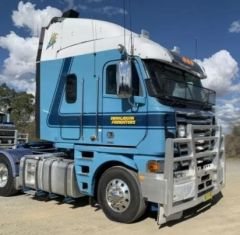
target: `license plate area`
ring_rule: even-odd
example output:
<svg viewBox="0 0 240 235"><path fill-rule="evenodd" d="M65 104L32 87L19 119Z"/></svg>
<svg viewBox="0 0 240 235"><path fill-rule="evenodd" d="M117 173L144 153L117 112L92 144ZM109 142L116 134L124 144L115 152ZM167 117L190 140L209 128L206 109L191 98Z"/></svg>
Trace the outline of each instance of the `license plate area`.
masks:
<svg viewBox="0 0 240 235"><path fill-rule="evenodd" d="M213 197L212 192L209 192L204 195L204 200L205 202L211 200Z"/></svg>

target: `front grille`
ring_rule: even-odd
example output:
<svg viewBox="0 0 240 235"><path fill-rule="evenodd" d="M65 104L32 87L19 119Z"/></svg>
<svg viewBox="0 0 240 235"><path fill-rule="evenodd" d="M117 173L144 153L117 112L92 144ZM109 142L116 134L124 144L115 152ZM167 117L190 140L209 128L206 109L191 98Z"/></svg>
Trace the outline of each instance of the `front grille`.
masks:
<svg viewBox="0 0 240 235"><path fill-rule="evenodd" d="M211 125L215 124L214 116L213 116L209 114L189 113L178 112L177 114L176 112L176 126L181 125L187 126L187 124L198 125ZM195 142L195 147L196 153L205 151L210 150L211 150L214 145L214 141L210 140L199 140ZM207 129L209 130L194 130L194 133L193 133L195 137L207 137L214 136L216 132L212 129ZM178 154L182 156L183 155L188 155L188 148L187 144L178 144L177 149L178 147Z"/></svg>
<svg viewBox="0 0 240 235"><path fill-rule="evenodd" d="M14 142L15 135L15 131L14 129L10 129L4 128L6 129L0 129L0 146L3 147L5 145L13 144Z"/></svg>
<svg viewBox="0 0 240 235"><path fill-rule="evenodd" d="M204 125L209 126L215 125L215 120L213 115L204 113L184 113L176 113L176 126L181 125L187 126L188 124L204 126ZM212 179L210 174L202 175L202 171L203 172L211 168L211 164L215 156L214 154L210 156L205 156L197 159L197 168L199 176L198 183L198 189L199 193L204 192L209 189L212 185ZM208 137L215 136L215 129L198 129L194 128L192 133L193 137L199 139L194 141L195 153L200 153L206 151L210 151L214 149L215 140L209 140L201 139L201 137ZM189 147L189 143L178 143L176 147L177 149L177 156L185 156L190 155L191 147ZM190 168L190 162L189 165Z"/></svg>

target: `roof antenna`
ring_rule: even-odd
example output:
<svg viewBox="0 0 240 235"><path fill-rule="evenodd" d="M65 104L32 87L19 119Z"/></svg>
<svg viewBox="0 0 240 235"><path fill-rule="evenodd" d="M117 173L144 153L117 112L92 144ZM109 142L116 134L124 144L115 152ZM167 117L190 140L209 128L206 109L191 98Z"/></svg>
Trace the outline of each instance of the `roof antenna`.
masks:
<svg viewBox="0 0 240 235"><path fill-rule="evenodd" d="M119 44L120 49L119 49L122 54L122 58L120 59L125 60L129 59L128 56L127 50L126 47L126 0L123 0L123 5L124 13L123 20L124 36L124 45ZM130 35L131 45L130 52L130 56L134 55L133 54L133 50L132 33L132 24L131 13L131 9L130 0L128 0L128 5L130 12L130 31L131 29Z"/></svg>
<svg viewBox="0 0 240 235"><path fill-rule="evenodd" d="M123 5L124 13L123 20L124 34L124 47L126 51L126 13L125 15L126 11L126 0L123 0ZM124 54L124 59L127 59L125 58L126 56L124 52Z"/></svg>
<svg viewBox="0 0 240 235"><path fill-rule="evenodd" d="M195 59L197 59L198 55L198 40L199 39L195 38Z"/></svg>
<svg viewBox="0 0 240 235"><path fill-rule="evenodd" d="M130 27L130 40L131 48L130 53L132 57L134 53L134 51L133 39L132 28L132 11L131 0L129 0L129 19L130 23L129 21Z"/></svg>

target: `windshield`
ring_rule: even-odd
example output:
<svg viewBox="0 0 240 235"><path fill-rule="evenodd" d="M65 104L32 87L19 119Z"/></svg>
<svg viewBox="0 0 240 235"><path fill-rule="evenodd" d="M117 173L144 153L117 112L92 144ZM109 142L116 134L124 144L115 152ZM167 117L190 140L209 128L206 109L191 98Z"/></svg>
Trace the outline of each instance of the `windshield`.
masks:
<svg viewBox="0 0 240 235"><path fill-rule="evenodd" d="M206 88L202 87L201 80L196 76L190 73L185 71L163 63L153 60L144 60L147 69L148 75L150 79L147 79L147 85L149 94L156 97L167 100L173 100L181 102L190 103L188 102L209 105L215 105L215 92Z"/></svg>

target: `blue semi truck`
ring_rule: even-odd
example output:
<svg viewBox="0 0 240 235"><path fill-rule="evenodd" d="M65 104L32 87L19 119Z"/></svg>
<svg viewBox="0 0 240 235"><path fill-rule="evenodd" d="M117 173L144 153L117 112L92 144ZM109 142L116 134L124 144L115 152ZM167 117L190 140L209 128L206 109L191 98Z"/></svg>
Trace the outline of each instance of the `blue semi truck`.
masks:
<svg viewBox="0 0 240 235"><path fill-rule="evenodd" d="M148 204L154 205L158 212L157 223L162 224L169 220L179 218L184 210L210 200L220 192L225 183L225 164L223 135L214 114L215 92L202 86L201 80L206 78L205 72L197 63L185 56L181 56L177 50L171 51L152 41L146 33L136 34L118 25L103 21L78 18L77 12L71 11L62 16L53 18L47 27L42 28L36 63L36 119L39 138L54 143L55 151L47 152L36 151L29 148L21 148L13 150L0 150L0 196L8 196L25 188L76 198L88 195L96 200L107 217L112 220L125 223L136 221L145 211Z"/></svg>

